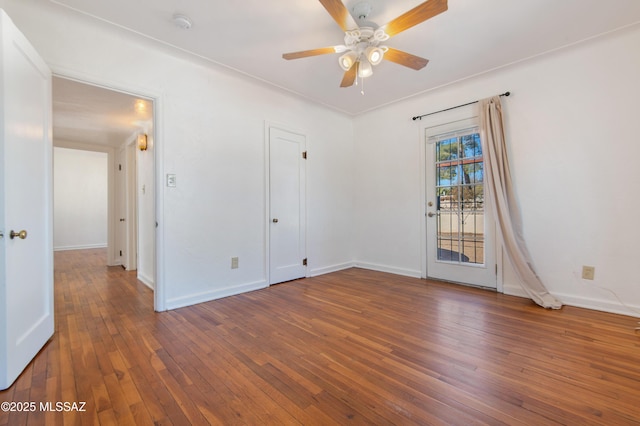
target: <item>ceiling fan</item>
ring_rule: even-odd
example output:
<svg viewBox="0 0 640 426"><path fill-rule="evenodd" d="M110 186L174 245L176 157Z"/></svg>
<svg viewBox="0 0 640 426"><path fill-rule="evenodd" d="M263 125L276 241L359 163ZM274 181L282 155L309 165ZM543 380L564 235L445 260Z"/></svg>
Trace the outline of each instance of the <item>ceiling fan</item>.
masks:
<svg viewBox="0 0 640 426"><path fill-rule="evenodd" d="M344 40L345 44L309 50L287 53L283 54L283 58L289 60L333 53L343 53L339 59L339 65L345 72L340 87L351 87L358 77L362 79L373 75L373 66L378 65L383 59L417 70L424 68L429 60L381 44L394 36L443 12L448 9L447 0L428 0L382 26L378 26L365 20L371 11L371 5L365 1L356 4L352 9L360 24L359 26L341 0L319 0L323 6L345 33Z"/></svg>

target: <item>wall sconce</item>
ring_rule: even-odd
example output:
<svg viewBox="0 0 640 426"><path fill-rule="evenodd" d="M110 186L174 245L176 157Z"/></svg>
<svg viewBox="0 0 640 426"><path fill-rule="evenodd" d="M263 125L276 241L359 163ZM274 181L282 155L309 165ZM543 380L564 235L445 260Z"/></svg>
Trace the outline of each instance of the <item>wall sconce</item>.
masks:
<svg viewBox="0 0 640 426"><path fill-rule="evenodd" d="M145 134L139 134L137 138L137 145L140 151L146 151L147 149L147 135Z"/></svg>

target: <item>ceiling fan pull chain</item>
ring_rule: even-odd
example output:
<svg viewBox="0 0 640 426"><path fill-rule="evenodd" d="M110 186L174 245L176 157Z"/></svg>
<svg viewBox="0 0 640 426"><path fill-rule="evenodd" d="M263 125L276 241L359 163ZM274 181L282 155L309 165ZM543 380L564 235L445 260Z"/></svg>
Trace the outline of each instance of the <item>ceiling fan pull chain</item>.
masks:
<svg viewBox="0 0 640 426"><path fill-rule="evenodd" d="M365 94L364 89L364 78L361 77L362 82L361 91L361 95L364 95Z"/></svg>

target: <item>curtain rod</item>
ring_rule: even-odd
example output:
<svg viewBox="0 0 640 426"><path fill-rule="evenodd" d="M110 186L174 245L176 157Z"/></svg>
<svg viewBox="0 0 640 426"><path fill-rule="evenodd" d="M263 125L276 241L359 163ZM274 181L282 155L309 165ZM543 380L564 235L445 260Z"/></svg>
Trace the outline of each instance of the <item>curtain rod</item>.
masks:
<svg viewBox="0 0 640 426"><path fill-rule="evenodd" d="M451 110L465 106L471 105L479 102L479 100L459 105L445 109L418 116L416 116L412 118L414 121L418 119L420 119L420 120L424 117L435 114ZM499 95L500 96L510 96L511 93L508 91L506 92Z"/></svg>

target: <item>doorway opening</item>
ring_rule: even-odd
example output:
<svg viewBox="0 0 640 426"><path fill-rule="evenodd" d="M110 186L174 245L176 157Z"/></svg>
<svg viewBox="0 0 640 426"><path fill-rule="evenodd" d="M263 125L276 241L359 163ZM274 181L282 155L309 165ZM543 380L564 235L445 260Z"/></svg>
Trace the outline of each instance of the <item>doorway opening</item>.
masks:
<svg viewBox="0 0 640 426"><path fill-rule="evenodd" d="M120 265L129 271L136 271L137 278L152 290L156 289L156 246L155 233L156 227L154 123L154 100L147 97L120 91L55 75L52 83L53 137L54 151L61 153L58 159L54 158L54 176L57 169L64 167L67 174L75 171L79 186L94 196L104 190L99 186L86 187L94 184L97 178L93 175L102 173L106 187L104 205L105 210L98 215L84 211L86 217L79 219L83 209L68 207L73 203L87 207L88 202L82 198L81 191L77 194L66 192L65 206L57 210L54 222L54 241L66 241L64 245L56 245L55 250L98 248L106 249L105 263L109 266ZM92 170L90 177L86 170L88 158L106 158L104 170ZM64 156L81 158L76 164L61 161ZM74 227L70 232L68 224L82 220L86 227ZM54 204L62 204L58 197L60 191L54 191ZM144 139L145 146L138 146L139 139ZM60 223L67 223L67 228L60 227ZM104 227L104 233L95 232Z"/></svg>

